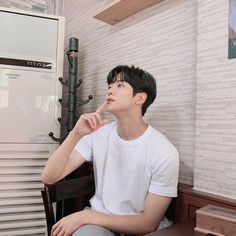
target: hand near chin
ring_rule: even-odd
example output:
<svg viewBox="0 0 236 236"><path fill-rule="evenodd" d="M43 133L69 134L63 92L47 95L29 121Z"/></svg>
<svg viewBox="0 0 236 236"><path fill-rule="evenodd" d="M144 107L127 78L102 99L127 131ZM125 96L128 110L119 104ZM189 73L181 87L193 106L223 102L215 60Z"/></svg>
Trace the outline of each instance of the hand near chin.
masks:
<svg viewBox="0 0 236 236"><path fill-rule="evenodd" d="M81 115L74 128L73 127L73 132L75 132L75 134L82 135L82 136L87 135L98 129L104 125L108 123L108 121L107 120L102 118L102 113L106 111L106 108L107 104L105 101L96 111L92 113L88 113Z"/></svg>
<svg viewBox="0 0 236 236"><path fill-rule="evenodd" d="M70 236L78 229L83 225L88 214L89 213L88 210L82 210L84 211L77 212L70 215L64 217L59 221L55 224L53 225L50 236Z"/></svg>

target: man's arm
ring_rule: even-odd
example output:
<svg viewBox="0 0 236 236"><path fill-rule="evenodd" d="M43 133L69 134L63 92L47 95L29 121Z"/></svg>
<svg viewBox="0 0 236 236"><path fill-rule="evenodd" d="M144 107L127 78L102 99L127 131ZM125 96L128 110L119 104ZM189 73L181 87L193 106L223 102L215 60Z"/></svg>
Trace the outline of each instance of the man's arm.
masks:
<svg viewBox="0 0 236 236"><path fill-rule="evenodd" d="M42 176L41 177L42 181L46 184L53 184L63 178L78 167L83 164L84 160L81 156L74 148L77 143L82 137L77 135L72 131L69 134L65 140L57 149L48 160L47 163L42 172Z"/></svg>
<svg viewBox="0 0 236 236"><path fill-rule="evenodd" d="M52 229L52 236L57 236L61 232L67 232L66 236L67 235L71 235L72 233L83 225L88 224L92 224L101 226L120 233L137 235L141 235L149 233L153 231L157 228L163 217L171 201L171 197L165 197L157 195L149 192L145 200L144 209L143 213L140 215L116 215L106 214L91 210L84 210L65 217L55 224Z"/></svg>
<svg viewBox="0 0 236 236"><path fill-rule="evenodd" d="M171 197L164 197L156 195L157 194L148 193L145 201L143 213L141 215L121 216L114 215L110 215L94 212L94 215L89 220L92 224L96 224L112 230L118 232L129 234L146 234L152 232L157 228L163 217L171 201Z"/></svg>
<svg viewBox="0 0 236 236"><path fill-rule="evenodd" d="M46 184L53 184L63 178L81 165L82 165L85 160L74 148L77 143L82 137L91 133L107 123L107 120L101 119L101 113L105 110L106 102L105 102L93 113L85 114L81 115L80 118L73 129L69 134L65 140L59 147L52 155L48 160L46 165L43 170L41 180Z"/></svg>

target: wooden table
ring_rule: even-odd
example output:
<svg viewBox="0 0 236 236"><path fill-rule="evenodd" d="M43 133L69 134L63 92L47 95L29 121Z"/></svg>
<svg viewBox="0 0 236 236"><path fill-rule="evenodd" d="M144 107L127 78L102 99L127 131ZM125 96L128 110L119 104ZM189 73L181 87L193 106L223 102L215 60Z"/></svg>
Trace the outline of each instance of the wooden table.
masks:
<svg viewBox="0 0 236 236"><path fill-rule="evenodd" d="M146 235L144 236L199 236L200 234L196 232L194 232L194 230L196 223L195 219L191 219L185 222L177 223L171 226L157 231Z"/></svg>

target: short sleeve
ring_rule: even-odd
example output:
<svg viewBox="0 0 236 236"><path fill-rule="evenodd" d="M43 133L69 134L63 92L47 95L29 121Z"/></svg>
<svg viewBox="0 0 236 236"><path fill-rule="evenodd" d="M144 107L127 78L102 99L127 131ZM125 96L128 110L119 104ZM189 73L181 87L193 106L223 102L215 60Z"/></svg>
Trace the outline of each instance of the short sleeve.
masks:
<svg viewBox="0 0 236 236"><path fill-rule="evenodd" d="M162 162L158 164L157 161L152 163L152 175L150 184L149 188L149 192L162 196L171 197L176 197L177 195L178 173L179 175L179 156L177 151L171 155L167 157L163 158Z"/></svg>
<svg viewBox="0 0 236 236"><path fill-rule="evenodd" d="M92 152L93 154L92 147L92 135L90 134L91 135L87 135L80 139L78 143L76 144L75 149L75 150L79 152L82 157L87 161L92 161L92 155L93 157Z"/></svg>

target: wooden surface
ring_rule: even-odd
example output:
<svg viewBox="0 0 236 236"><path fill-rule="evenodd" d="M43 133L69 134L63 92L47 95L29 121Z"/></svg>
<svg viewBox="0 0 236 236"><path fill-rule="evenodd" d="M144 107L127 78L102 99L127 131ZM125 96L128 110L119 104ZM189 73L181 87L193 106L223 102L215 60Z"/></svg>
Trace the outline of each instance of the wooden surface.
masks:
<svg viewBox="0 0 236 236"><path fill-rule="evenodd" d="M191 218L195 218L196 216L196 210L209 204L225 207L229 209L233 209L236 210L236 200L211 194L193 189L192 186L191 186L184 184L179 184L178 189L178 198L176 199L175 218L175 222L182 222L187 220Z"/></svg>
<svg viewBox="0 0 236 236"><path fill-rule="evenodd" d="M93 17L95 18L111 25L113 25L118 22L134 14L158 3L164 0L114 0L116 1L112 1L112 3L107 6L97 14Z"/></svg>
<svg viewBox="0 0 236 236"><path fill-rule="evenodd" d="M209 205L206 206L196 211L198 217L198 215L200 216L205 215L212 218L216 218L230 222L234 223L236 228L236 210L234 210L217 206L209 204Z"/></svg>
<svg viewBox="0 0 236 236"><path fill-rule="evenodd" d="M157 231L146 235L144 236L199 236L200 234L194 231L195 225L195 219L191 219L185 222L177 223L171 226Z"/></svg>
<svg viewBox="0 0 236 236"><path fill-rule="evenodd" d="M204 207L197 210L196 224L196 228L194 229L200 232L204 232L213 233L217 235L236 235L236 211L230 209L212 205L208 205Z"/></svg>

